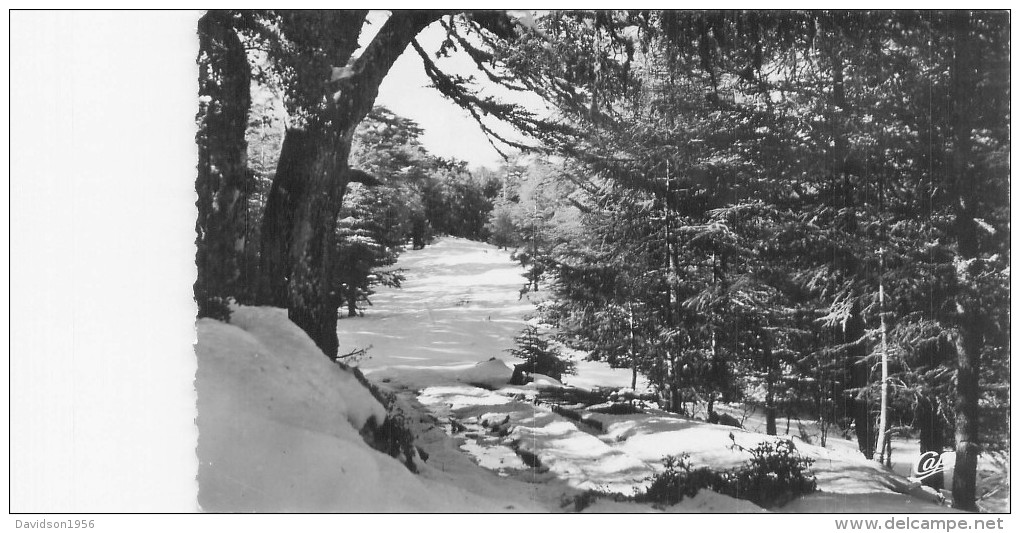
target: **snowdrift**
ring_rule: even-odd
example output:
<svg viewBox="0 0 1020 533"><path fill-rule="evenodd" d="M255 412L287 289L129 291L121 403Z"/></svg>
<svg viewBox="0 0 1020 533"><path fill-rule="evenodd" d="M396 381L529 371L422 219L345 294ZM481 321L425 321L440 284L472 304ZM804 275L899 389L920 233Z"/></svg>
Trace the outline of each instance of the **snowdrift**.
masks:
<svg viewBox="0 0 1020 533"><path fill-rule="evenodd" d="M304 332L288 320L284 309L236 306L229 324L209 319L198 320L197 357L199 491L198 502L202 510L210 512L302 512L465 511L500 508L500 503L485 501L461 489L415 476L396 460L369 447L358 433L371 418L380 424L386 416L385 408L346 370L328 360Z"/></svg>

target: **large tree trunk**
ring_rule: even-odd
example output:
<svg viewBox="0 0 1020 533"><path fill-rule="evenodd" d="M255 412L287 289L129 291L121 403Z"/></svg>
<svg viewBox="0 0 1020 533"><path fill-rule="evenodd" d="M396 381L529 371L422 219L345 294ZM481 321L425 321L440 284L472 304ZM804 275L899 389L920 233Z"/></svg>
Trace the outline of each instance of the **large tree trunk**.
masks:
<svg viewBox="0 0 1020 533"><path fill-rule="evenodd" d="M851 309L850 316L842 332L841 342L845 344L855 343L848 351L845 372L849 379L846 389L850 389L844 397L845 406L844 410L854 423L859 449L866 458L870 459L874 458L875 444L875 428L874 417L870 408L869 396L866 391L868 385L870 372L866 360L866 348L862 343L858 342L865 333L864 324L859 305L854 303Z"/></svg>
<svg viewBox="0 0 1020 533"><path fill-rule="evenodd" d="M424 249L429 238L428 234L429 232L428 228L429 223L424 214L415 213L410 216L412 216L411 236L412 234L412 249L417 250Z"/></svg>
<svg viewBox="0 0 1020 533"><path fill-rule="evenodd" d="M965 280L961 280L957 297L958 329L955 345L957 356L956 447L956 460L953 482L953 506L959 509L976 511L976 468L979 451L978 415L980 354L983 341L977 307ZM954 18L953 109L952 113L954 145L952 160L951 188L955 219L954 230L961 260L969 260L978 256L973 195L974 184L970 178L971 138L972 128L970 122L969 101L974 89L974 58L969 16L968 12L956 12Z"/></svg>
<svg viewBox="0 0 1020 533"><path fill-rule="evenodd" d="M311 164L316 155L313 140L307 131L299 129L289 129L284 137L276 174L268 198L262 224L261 238L259 302L264 305L289 307L288 288L292 262L290 256L291 244L290 235L300 200L306 195L307 182L312 171Z"/></svg>
<svg viewBox="0 0 1020 533"><path fill-rule="evenodd" d="M336 68L332 79L323 86L324 96L330 103L302 129L289 129L286 135L278 171L270 192L265 212L262 248L262 280L260 284L260 298L265 304L288 307L290 319L307 333L329 358L335 358L338 350L336 300L332 295L338 289L330 276L338 211L348 184L358 174L347 166L355 129L371 109L378 94L379 86L393 64L417 33L441 16L440 12L397 12L392 15L357 60L341 69ZM353 51L350 38L341 42L343 50L336 55L345 62ZM337 23L349 29L354 24L341 13ZM349 15L359 22L364 19L364 12L354 12ZM324 79L330 78L330 72L315 73Z"/></svg>
<svg viewBox="0 0 1020 533"><path fill-rule="evenodd" d="M198 175L196 182L198 217L196 227L196 262L198 273L194 288L200 316L226 318L225 298L247 299L248 288L241 275L244 247L247 180L246 156L247 148L245 134L250 103L250 70L244 48L232 25L232 17L228 12L210 11L199 20L199 86L200 110L197 117L198 127L197 141L199 154Z"/></svg>
<svg viewBox="0 0 1020 533"><path fill-rule="evenodd" d="M321 129L289 129L286 134L276 178L271 189L263 222L261 299L263 303L288 308L290 319L305 331L328 356L335 358L338 346L336 332L337 310L332 295L335 290L330 274L331 254L334 249L336 220L346 186L346 162L350 149L350 139L339 138Z"/></svg>
<svg viewBox="0 0 1020 533"><path fill-rule="evenodd" d="M978 405L980 394L979 382L980 358L983 344L982 319L970 281L960 279L957 298L957 334L955 344L957 356L956 447L956 460L953 479L953 507L976 512L976 475L977 459L980 452ZM950 189L955 218L954 229L960 260L969 261L978 258L976 216L975 177L971 171L972 119L970 100L976 92L976 57L969 12L960 11L953 14L954 37L953 88L952 100L953 146ZM970 273L957 273L962 278L969 277Z"/></svg>
<svg viewBox="0 0 1020 533"><path fill-rule="evenodd" d="M358 292L356 287L352 282L351 285L346 296L346 302L348 310L348 317L357 317L357 308Z"/></svg>
<svg viewBox="0 0 1020 533"><path fill-rule="evenodd" d="M959 509L977 511L976 502L976 478L977 458L980 453L979 436L978 404L980 393L978 378L980 361L981 343L977 320L973 316L974 312L966 310L962 313L972 316L965 316L961 320L959 339L956 344L958 357L956 414L956 460L953 479L953 506Z"/></svg>

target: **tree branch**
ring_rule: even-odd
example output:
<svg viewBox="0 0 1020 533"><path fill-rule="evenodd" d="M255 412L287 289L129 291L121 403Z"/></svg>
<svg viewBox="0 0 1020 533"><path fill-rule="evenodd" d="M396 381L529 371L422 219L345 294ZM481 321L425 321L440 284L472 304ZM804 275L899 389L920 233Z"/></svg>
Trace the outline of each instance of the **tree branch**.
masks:
<svg viewBox="0 0 1020 533"><path fill-rule="evenodd" d="M361 55L352 64L334 72L331 82L339 88L333 95L335 118L353 128L370 112L378 93L379 86L395 62L418 33L430 24L440 18L444 13L440 11L395 11L386 21L379 32Z"/></svg>

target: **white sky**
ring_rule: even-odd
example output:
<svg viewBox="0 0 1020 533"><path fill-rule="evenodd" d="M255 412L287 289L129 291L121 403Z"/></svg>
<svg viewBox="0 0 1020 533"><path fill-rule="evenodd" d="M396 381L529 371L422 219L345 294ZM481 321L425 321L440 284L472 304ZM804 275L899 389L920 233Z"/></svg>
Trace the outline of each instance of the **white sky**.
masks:
<svg viewBox="0 0 1020 533"><path fill-rule="evenodd" d="M405 52L396 62L382 84L376 103L387 107L397 114L416 121L425 130L421 141L431 153L439 156L464 160L472 167L483 166L494 168L503 161L469 113L441 95L436 89L431 88L420 57L410 45ZM449 58L434 59L441 68L467 76L476 73L479 78L485 77L475 69L472 61L462 52L453 52ZM438 21L419 34L418 41L427 52L435 53L445 36L445 31ZM483 82L481 87L490 93L526 106L535 111L540 102L538 96L524 97L520 94L494 88L491 83ZM365 45L380 28L388 13L381 11L370 14L372 25L363 30L361 41ZM510 128L486 123L501 135L514 138ZM500 149L509 154L515 151L502 145Z"/></svg>

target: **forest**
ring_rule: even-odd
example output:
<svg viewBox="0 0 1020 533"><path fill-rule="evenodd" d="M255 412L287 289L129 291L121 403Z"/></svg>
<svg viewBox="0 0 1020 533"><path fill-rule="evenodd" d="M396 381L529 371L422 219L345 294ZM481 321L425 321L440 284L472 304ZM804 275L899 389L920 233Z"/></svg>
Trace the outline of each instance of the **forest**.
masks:
<svg viewBox="0 0 1020 533"><path fill-rule="evenodd" d="M782 417L813 420L825 435L851 432L863 457L889 464L892 438L916 436L921 452L955 450L952 506L976 511L978 458L1008 452L1010 444L1010 21L1006 11L561 11L530 13L494 11L393 11L369 41L359 44L369 11L209 11L199 21L197 282L193 285L200 316L229 322L233 304L281 307L327 357L344 365L364 355L337 336L338 323L367 312L379 287L400 287L406 273L396 265L400 253L429 246L439 236L462 237L509 249L524 273L519 295L545 294L536 314L549 328L524 330L515 352L535 372L557 377L573 370L561 353L572 350L631 373L631 390L647 379L662 410L688 417L701 404L708 420L719 419L715 404L741 402L763 408L770 436ZM377 104L379 85L404 51L416 52L433 88L467 112L506 160L498 169L472 168L465 162L433 155L422 143L422 126ZM437 24L447 35L438 50L426 50L415 36ZM443 69L445 56L467 56L477 71L470 77ZM543 109L526 107L513 98L520 92L541 97Z"/></svg>

